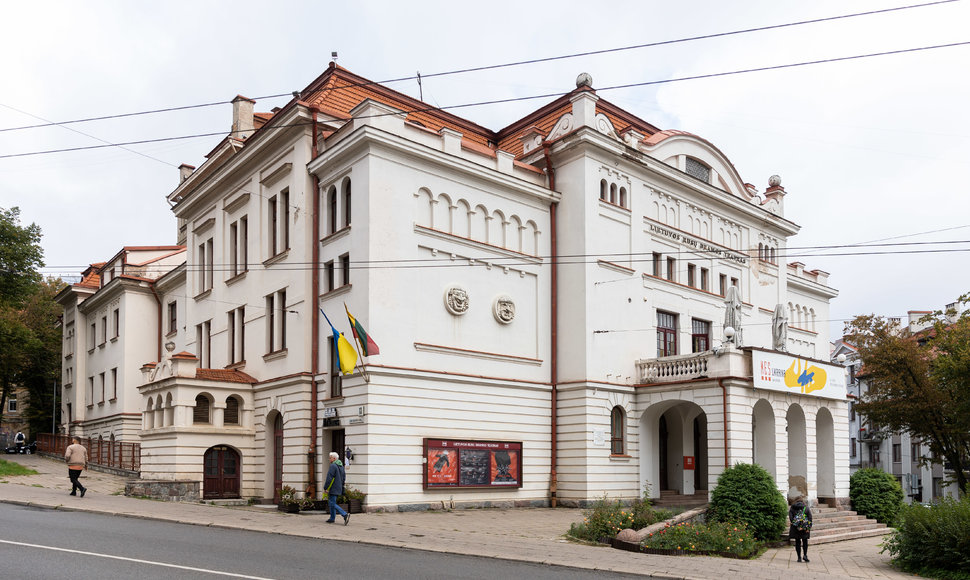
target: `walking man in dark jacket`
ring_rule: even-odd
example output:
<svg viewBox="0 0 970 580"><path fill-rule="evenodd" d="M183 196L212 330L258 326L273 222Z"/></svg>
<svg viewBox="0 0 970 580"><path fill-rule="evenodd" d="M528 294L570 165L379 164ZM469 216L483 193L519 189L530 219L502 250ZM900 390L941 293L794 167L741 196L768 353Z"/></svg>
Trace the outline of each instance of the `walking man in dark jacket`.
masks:
<svg viewBox="0 0 970 580"><path fill-rule="evenodd" d="M342 494L344 486L345 476L345 469L339 458L338 453L332 451L329 455L330 465L325 484L325 490L328 494L330 519L326 520L329 523L334 523L336 515L339 513L343 518L345 526L349 523L350 515L339 506L336 502L337 497Z"/></svg>

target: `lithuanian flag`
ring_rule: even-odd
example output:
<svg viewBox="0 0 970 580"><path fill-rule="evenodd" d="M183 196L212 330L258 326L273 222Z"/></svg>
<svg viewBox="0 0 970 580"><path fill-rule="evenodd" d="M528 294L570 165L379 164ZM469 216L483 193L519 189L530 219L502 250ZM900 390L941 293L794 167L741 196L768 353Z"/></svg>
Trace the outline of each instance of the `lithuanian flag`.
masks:
<svg viewBox="0 0 970 580"><path fill-rule="evenodd" d="M373 340L363 327L351 314L345 303L345 308L351 327L363 356L367 356L376 355L380 353L379 347Z"/></svg>

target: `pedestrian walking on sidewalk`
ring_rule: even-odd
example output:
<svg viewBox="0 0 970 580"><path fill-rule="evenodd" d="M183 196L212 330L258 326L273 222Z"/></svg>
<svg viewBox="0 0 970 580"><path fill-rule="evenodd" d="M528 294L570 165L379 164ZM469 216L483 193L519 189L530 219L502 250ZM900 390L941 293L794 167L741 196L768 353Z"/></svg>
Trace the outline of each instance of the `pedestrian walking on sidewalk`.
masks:
<svg viewBox="0 0 970 580"><path fill-rule="evenodd" d="M20 431L18 431L15 437L15 442L17 453L23 453L23 448L25 444L25 435Z"/></svg>
<svg viewBox="0 0 970 580"><path fill-rule="evenodd" d="M69 495L76 496L79 489L80 491L80 497L85 497L86 489L78 480L83 469L85 469L88 459L87 449L81 445L78 437L73 437L71 446L68 446L65 452L65 460L69 469L69 477L72 484L72 490Z"/></svg>
<svg viewBox="0 0 970 580"><path fill-rule="evenodd" d="M809 562L807 551L813 519L811 509L807 507L804 496L799 496L789 510L789 519L791 523L789 531L789 537L795 540L795 550L798 558L797 562Z"/></svg>
<svg viewBox="0 0 970 580"><path fill-rule="evenodd" d="M337 497L343 493L345 477L345 469L339 458L338 453L332 451L329 455L330 465L325 484L325 490L328 494L329 509L330 517L326 523L334 523L336 515L339 513L343 518L345 526L349 523L350 515L339 506L336 502Z"/></svg>

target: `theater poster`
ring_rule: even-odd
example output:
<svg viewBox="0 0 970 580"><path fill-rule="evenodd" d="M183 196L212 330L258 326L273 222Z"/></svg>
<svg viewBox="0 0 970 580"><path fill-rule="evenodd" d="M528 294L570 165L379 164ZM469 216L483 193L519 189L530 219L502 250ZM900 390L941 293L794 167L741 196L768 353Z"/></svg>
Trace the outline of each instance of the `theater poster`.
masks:
<svg viewBox="0 0 970 580"><path fill-rule="evenodd" d="M424 439L424 484L425 488L477 487L481 488L500 487L521 487L522 457L522 442L484 441L440 439Z"/></svg>

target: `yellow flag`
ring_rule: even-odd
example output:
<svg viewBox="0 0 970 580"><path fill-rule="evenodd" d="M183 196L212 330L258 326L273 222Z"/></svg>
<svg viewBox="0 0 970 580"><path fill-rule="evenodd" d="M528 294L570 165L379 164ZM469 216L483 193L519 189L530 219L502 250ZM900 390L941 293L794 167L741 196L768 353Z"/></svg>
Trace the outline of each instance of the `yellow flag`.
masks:
<svg viewBox="0 0 970 580"><path fill-rule="evenodd" d="M343 333L339 333L339 339L335 333L334 337L336 342L339 361L339 367L343 374L348 374L352 373L355 367L358 356L353 347L345 337Z"/></svg>

